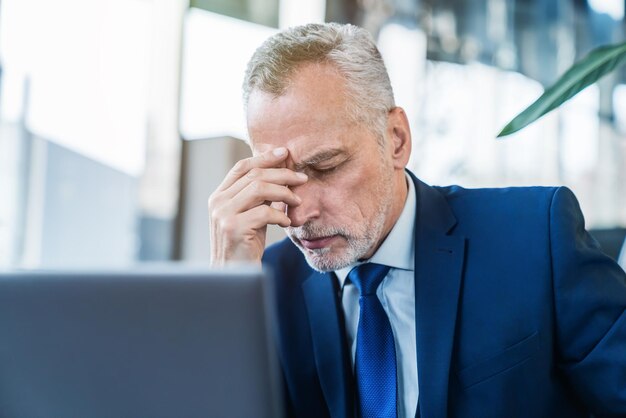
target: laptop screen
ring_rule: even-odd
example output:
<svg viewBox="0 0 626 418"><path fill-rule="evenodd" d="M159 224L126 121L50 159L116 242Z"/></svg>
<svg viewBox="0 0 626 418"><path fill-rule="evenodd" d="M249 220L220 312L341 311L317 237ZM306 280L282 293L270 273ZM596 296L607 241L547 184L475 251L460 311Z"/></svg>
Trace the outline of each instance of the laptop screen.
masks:
<svg viewBox="0 0 626 418"><path fill-rule="evenodd" d="M0 274L0 405L2 416L19 417L227 417L276 417L282 415L276 358L268 327L266 279L259 270L211 271L169 268L116 271L91 271L21 272Z"/></svg>

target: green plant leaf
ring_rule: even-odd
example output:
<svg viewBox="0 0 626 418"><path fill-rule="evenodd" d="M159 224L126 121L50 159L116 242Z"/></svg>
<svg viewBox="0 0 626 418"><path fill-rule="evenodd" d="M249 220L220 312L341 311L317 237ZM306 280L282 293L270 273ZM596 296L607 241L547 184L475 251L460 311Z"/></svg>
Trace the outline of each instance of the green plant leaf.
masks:
<svg viewBox="0 0 626 418"><path fill-rule="evenodd" d="M595 49L569 69L533 103L507 124L498 135L498 137L509 135L523 128L559 106L574 96L586 87L594 83L620 65L626 61L626 43L603 46Z"/></svg>

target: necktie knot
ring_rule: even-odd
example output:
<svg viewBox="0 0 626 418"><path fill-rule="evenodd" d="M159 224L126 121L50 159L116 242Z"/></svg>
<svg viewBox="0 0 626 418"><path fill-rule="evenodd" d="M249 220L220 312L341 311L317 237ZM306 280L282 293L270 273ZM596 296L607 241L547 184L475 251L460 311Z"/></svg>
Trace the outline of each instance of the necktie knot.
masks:
<svg viewBox="0 0 626 418"><path fill-rule="evenodd" d="M364 263L353 268L348 275L348 277L351 281L358 289L361 296L366 296L375 294L378 287L389 271L390 267L388 266L372 263Z"/></svg>

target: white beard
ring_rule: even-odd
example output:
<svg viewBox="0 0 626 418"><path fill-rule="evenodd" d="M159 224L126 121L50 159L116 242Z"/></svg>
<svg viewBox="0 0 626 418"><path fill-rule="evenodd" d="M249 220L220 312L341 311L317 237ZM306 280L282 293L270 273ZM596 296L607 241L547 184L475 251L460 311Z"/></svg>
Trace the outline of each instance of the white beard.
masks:
<svg viewBox="0 0 626 418"><path fill-rule="evenodd" d="M390 212L393 195L393 175L389 172L388 178L381 178L375 194L380 199L379 204L373 217L369 223L359 224L353 231L343 227L335 227L316 224L310 221L299 227L287 227L286 231L291 240L303 253L309 265L314 269L321 272L334 271L349 266L359 260L364 258L379 241L382 235L385 222ZM343 237L347 243L347 249L334 251L329 247L318 249L308 249L303 247L300 240L305 239L333 236L336 235Z"/></svg>

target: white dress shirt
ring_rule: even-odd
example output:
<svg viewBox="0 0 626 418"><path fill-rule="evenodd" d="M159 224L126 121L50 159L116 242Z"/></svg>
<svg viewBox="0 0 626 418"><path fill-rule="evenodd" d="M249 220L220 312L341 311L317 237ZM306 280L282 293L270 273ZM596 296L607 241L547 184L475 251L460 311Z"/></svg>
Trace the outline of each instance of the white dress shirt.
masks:
<svg viewBox="0 0 626 418"><path fill-rule="evenodd" d="M377 289L377 295L390 321L395 340L398 387L398 418L415 417L418 399L418 378L416 352L415 309L414 260L414 234L416 210L416 196L413 182L407 174L408 192L406 202L399 218L387 237L373 256L367 261L392 267ZM350 281L346 281L347 275L353 267L362 263L357 263L335 272L342 290L342 305L344 313L348 344L351 348L352 365L354 369L356 347L356 337L360 312L359 301L359 291Z"/></svg>

